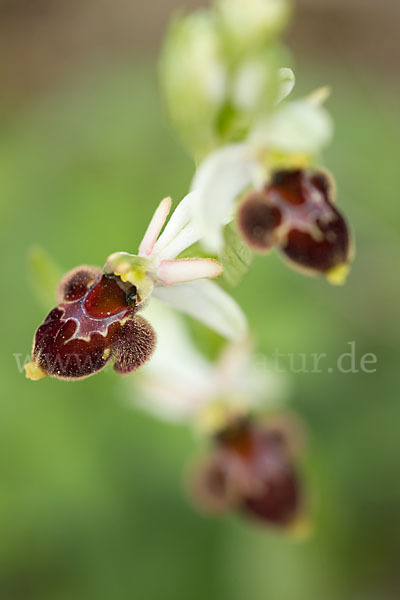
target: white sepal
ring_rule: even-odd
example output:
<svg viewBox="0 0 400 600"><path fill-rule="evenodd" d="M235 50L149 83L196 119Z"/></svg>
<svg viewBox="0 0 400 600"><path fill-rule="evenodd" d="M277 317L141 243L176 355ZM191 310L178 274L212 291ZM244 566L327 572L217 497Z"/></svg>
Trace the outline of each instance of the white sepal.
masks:
<svg viewBox="0 0 400 600"><path fill-rule="evenodd" d="M147 410L165 419L175 421L184 421L192 419L202 408L207 399L212 395L213 379L213 368L211 364L197 349L193 344L182 317L162 302L154 298L145 309L143 314L157 331L157 345L151 360L144 366L139 383L144 396L139 395L139 402Z"/></svg>
<svg viewBox="0 0 400 600"><path fill-rule="evenodd" d="M202 230L194 220L194 211L197 200L195 192L191 192L180 202L172 214L163 232L154 245L152 256L165 260L172 259L199 240L202 235Z"/></svg>
<svg viewBox="0 0 400 600"><path fill-rule="evenodd" d="M249 138L250 142L266 149L286 153L302 153L314 155L321 151L331 140L333 133L333 122L325 108L319 104L311 96L302 100L289 102L280 106L271 117L259 121L251 133Z"/></svg>
<svg viewBox="0 0 400 600"><path fill-rule="evenodd" d="M286 380L282 375L273 372L265 356L252 354L252 344L247 340L232 344L227 344L216 362L212 363L197 348L182 317L163 303L154 298L144 309L144 315L157 331L157 345L151 360L144 367L135 383L139 385L140 394L135 393L134 399L142 408L163 419L175 422L189 422L203 428L215 423L215 417L226 414L230 409L247 411L260 406L270 409L281 405L287 393Z"/></svg>
<svg viewBox="0 0 400 600"><path fill-rule="evenodd" d="M236 199L242 192L258 178L260 166L251 148L246 144L231 144L215 151L201 164L194 177L190 188L196 192L194 207L196 221L199 227L204 233L202 240L202 245L211 251L217 253L223 249L223 239L222 228L233 219Z"/></svg>
<svg viewBox="0 0 400 600"><path fill-rule="evenodd" d="M247 321L243 312L235 300L215 283L207 280L199 280L168 287L158 287L154 289L153 295L211 328L227 339L237 341L244 339L247 335Z"/></svg>

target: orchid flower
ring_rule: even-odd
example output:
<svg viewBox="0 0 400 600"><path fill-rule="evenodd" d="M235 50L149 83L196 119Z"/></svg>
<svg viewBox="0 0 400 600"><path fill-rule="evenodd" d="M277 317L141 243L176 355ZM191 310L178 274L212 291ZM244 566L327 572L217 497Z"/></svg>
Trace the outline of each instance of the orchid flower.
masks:
<svg viewBox="0 0 400 600"><path fill-rule="evenodd" d="M137 313L146 306L152 295L157 296L210 326L229 338L243 337L246 327L246 321L239 307L229 295L206 279L216 277L222 272L222 266L216 260L204 258L178 259L177 255L201 238L202 231L193 224L190 206L195 194L189 194L177 207L163 233L159 235L171 208L171 201L168 197L160 203L149 225L136 255L120 252L112 254L107 260L103 270L90 266L77 267L65 275L58 288L58 306L51 311L35 334L31 361L25 367L27 377L34 380L49 376L67 380L83 378L100 371L113 359L116 372L127 374L141 367L150 357L154 349L156 336L150 324Z"/></svg>
<svg viewBox="0 0 400 600"><path fill-rule="evenodd" d="M223 246L223 227L234 219L237 198L248 188L260 189L267 184L274 169L283 168L300 168L311 164L316 155L327 145L332 136L333 126L330 116L322 105L327 96L327 89L323 88L300 100L282 103L283 99L291 92L294 84L294 77L290 69L282 69L280 73L281 87L278 106L272 113L257 120L244 141L223 146L214 151L199 165L192 182L191 189L196 191L196 198L193 206L195 219L199 227L207 226L202 242L205 248L214 253L221 253Z"/></svg>
<svg viewBox="0 0 400 600"><path fill-rule="evenodd" d="M203 512L218 513L233 510L264 524L299 533L304 530L306 507L303 481L297 468L297 460L303 446L303 430L296 416L281 410L286 390L286 380L270 369L265 357L252 355L249 341L228 345L215 363L211 363L194 345L181 316L156 300L143 310L158 331L158 344L152 360L145 365L139 378L127 382L128 399L148 411L164 420L195 425L197 433L205 435L208 448L206 454L192 462L187 472L187 489L194 504Z"/></svg>
<svg viewBox="0 0 400 600"><path fill-rule="evenodd" d="M219 514L229 511L234 511L263 525L281 529L301 539L308 536L310 530L308 515L308 494L298 466L298 460L302 450L298 443L302 433L298 423L284 416L279 419L261 419L253 415L234 416L220 429L214 435L210 441L207 453L192 464L189 473L187 488L194 504L204 513Z"/></svg>

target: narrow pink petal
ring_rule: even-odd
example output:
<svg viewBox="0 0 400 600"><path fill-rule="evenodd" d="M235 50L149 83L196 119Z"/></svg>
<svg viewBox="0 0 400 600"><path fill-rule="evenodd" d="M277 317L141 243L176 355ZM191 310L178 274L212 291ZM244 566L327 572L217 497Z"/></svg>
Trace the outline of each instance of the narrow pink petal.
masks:
<svg viewBox="0 0 400 600"><path fill-rule="evenodd" d="M160 282L164 285L169 286L199 279L218 277L222 273L223 269L222 265L217 261L213 259L201 258L182 258L184 259L166 260L161 262L157 272Z"/></svg>
<svg viewBox="0 0 400 600"><path fill-rule="evenodd" d="M139 255L149 256L152 252L154 245L161 230L167 218L170 211L172 202L171 198L166 198L161 201L152 218L145 234L139 248Z"/></svg>

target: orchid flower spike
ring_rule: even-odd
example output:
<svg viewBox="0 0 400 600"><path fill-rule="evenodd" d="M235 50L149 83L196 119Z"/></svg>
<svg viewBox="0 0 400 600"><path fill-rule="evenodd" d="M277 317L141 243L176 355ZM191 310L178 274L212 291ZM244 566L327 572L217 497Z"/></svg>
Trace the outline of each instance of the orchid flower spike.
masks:
<svg viewBox="0 0 400 600"><path fill-rule="evenodd" d="M171 208L171 199L164 199L155 212L140 246L138 256L118 251L109 257L103 270L90 266L82 266L72 270L62 278L58 291L58 306L51 311L35 334L31 360L25 367L27 378L38 380L48 376L70 380L87 377L101 370L112 360L116 371L127 375L142 366L150 357L154 349L156 336L151 324L136 314L147 305L151 295L157 296L215 329L230 339L243 337L246 326L246 321L239 307L222 289L205 279L216 277L222 272L222 265L213 259L180 259L175 257L201 238L201 230L193 226L190 205L195 195L189 194L178 206L163 233L159 235Z"/></svg>

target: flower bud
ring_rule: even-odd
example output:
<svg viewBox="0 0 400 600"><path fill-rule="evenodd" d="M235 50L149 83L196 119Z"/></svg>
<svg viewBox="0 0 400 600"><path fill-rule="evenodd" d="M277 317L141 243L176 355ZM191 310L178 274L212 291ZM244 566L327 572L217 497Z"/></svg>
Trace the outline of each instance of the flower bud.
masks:
<svg viewBox="0 0 400 600"><path fill-rule="evenodd" d="M285 0L217 0L216 5L218 15L225 33L231 43L242 52L264 44L279 34L287 24L290 13L288 2Z"/></svg>
<svg viewBox="0 0 400 600"><path fill-rule="evenodd" d="M150 325L143 318L135 316L136 302L136 288L128 283L123 283L118 276L106 275L98 268L82 266L66 274L59 285L58 295L59 305L51 311L37 331L33 342L32 361L25 366L27 377L34 380L49 376L67 380L84 378L103 369L110 360L114 359L114 370L126 374L132 372L144 363L151 355L155 342L155 335Z"/></svg>
<svg viewBox="0 0 400 600"><path fill-rule="evenodd" d="M161 59L161 79L169 113L172 120L186 144L196 153L203 154L215 145L215 128L214 121L224 101L226 93L226 69L222 59L219 36L213 14L207 11L198 11L187 16L176 17L170 27L163 49Z"/></svg>
<svg viewBox="0 0 400 600"><path fill-rule="evenodd" d="M255 251L264 252L276 245L292 265L310 274L323 274L333 283L343 283L348 271L352 253L349 228L345 219L333 203L332 183L324 172L309 172L302 170L283 170L274 173L270 183L259 192L252 192L245 197L238 210L237 221L239 230L243 238Z"/></svg>
<svg viewBox="0 0 400 600"><path fill-rule="evenodd" d="M242 418L233 421L216 435L213 447L208 457L198 465L193 481L192 492L197 503L201 508L213 512L219 512L231 508L262 521L267 524L283 527L292 527L301 515L303 507L301 486L294 464L292 446L284 430L274 423L270 425L248 418Z"/></svg>

